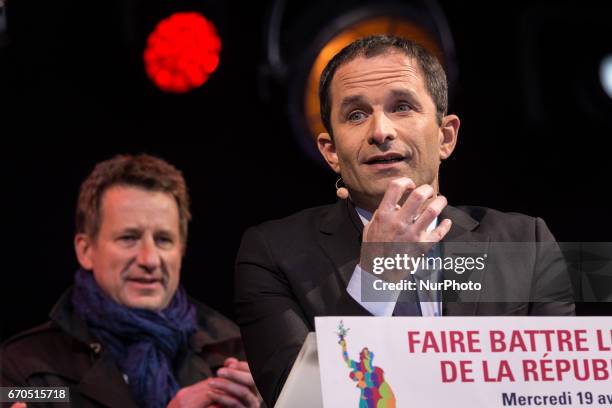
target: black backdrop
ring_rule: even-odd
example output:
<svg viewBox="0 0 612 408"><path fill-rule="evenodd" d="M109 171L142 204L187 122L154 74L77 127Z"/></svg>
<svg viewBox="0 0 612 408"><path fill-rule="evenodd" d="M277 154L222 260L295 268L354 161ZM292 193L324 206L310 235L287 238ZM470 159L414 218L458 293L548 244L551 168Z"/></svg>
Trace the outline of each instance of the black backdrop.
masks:
<svg viewBox="0 0 612 408"><path fill-rule="evenodd" d="M303 208L335 201L333 173L306 157L295 140L287 114L286 90L282 83L268 84L261 76L265 55L263 40L268 2L202 2L218 24L223 43L220 68L202 89L181 97L158 94L142 75L139 56L125 37L136 41L148 19L126 26L123 2L32 2L16 0L9 7L10 44L0 49L0 79L3 194L3 237L1 338L44 321L50 307L70 281L77 265L72 250L73 214L78 186L96 162L121 152L148 152L162 156L184 171L192 195L194 215L182 277L190 293L232 317L232 279L234 258L245 227L289 214ZM442 166L441 188L451 204L474 204L543 217L559 241L610 241L608 179L612 166L608 157L612 103L598 86L597 61L612 50L611 31L603 22L611 10L595 2L506 2L488 3L441 1L456 43L459 74L450 108L462 118L459 146L451 159ZM610 304L586 304L579 307L580 314L612 314Z"/></svg>

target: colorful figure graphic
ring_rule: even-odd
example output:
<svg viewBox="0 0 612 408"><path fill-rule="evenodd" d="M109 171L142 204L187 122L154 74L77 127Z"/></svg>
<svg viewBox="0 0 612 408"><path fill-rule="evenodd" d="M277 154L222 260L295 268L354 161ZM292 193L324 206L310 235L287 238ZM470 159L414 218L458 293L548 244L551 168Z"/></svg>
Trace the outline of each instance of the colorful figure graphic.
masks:
<svg viewBox="0 0 612 408"><path fill-rule="evenodd" d="M345 337L349 329L344 328L342 320L338 328L339 343L342 348L342 355L344 360L348 367L352 370L349 376L353 381L357 382L357 386L361 391L359 408L396 408L396 402L395 397L391 388L384 378L384 371L379 367L375 367L373 364L374 353L365 347L361 350L359 362L349 359Z"/></svg>

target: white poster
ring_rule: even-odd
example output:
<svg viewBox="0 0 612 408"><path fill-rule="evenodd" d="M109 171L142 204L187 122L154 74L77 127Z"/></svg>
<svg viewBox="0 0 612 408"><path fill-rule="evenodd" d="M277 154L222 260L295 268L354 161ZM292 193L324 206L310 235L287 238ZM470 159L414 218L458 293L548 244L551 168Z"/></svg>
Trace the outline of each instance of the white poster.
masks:
<svg viewBox="0 0 612 408"><path fill-rule="evenodd" d="M612 318L607 317L366 317L316 317L316 328L324 407L386 408L393 407L559 407L612 407Z"/></svg>

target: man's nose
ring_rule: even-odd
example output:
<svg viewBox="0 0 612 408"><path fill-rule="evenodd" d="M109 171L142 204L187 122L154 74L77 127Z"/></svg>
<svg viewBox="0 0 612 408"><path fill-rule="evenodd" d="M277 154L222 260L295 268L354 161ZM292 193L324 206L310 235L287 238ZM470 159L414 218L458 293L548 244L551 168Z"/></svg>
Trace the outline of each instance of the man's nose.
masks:
<svg viewBox="0 0 612 408"><path fill-rule="evenodd" d="M377 145L381 145L392 140L396 139L396 132L392 122L390 118L383 112L376 112L372 114L371 128L369 142L371 144Z"/></svg>
<svg viewBox="0 0 612 408"><path fill-rule="evenodd" d="M137 259L138 265L140 266L149 272L153 271L159 267L161 262L160 255L156 246L153 238L143 238L138 254Z"/></svg>

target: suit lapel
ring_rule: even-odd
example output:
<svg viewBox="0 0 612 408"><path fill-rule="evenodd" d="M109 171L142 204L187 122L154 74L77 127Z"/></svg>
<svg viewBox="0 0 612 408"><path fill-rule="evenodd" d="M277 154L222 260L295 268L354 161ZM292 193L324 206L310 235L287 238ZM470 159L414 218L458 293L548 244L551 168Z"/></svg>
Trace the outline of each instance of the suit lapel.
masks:
<svg viewBox="0 0 612 408"><path fill-rule="evenodd" d="M451 229L441 243L442 253L443 258L451 257L455 258L465 256L487 256L490 237L475 230L480 223L467 213L458 208L447 206L440 215L439 220L447 218L452 221ZM443 315L475 315L481 292L465 292L459 293L450 293L443 297ZM459 283L471 281L476 282L482 282L486 271L486 260L485 268L481 270L476 269L459 274L454 271L447 271L444 276L445 279L452 279Z"/></svg>
<svg viewBox="0 0 612 408"><path fill-rule="evenodd" d="M372 315L349 295L346 289L356 266L359 262L363 224L349 200L339 200L321 220L318 237L320 247L333 263L336 272L333 276L335 282L334 287L338 286L338 295L333 313L348 315ZM329 282L324 285L328 286L333 283Z"/></svg>
<svg viewBox="0 0 612 408"><path fill-rule="evenodd" d="M323 219L320 225L319 243L321 247L334 264L345 286L347 285L356 266L359 260L361 244L361 234L363 230L363 225L356 212L352 204L347 200L341 200L333 206Z"/></svg>

